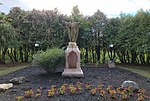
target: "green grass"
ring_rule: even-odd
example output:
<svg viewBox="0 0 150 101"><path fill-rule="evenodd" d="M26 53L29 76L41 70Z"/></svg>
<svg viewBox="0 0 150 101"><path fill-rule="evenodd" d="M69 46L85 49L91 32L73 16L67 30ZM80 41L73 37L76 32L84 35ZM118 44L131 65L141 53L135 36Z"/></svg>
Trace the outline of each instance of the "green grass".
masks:
<svg viewBox="0 0 150 101"><path fill-rule="evenodd" d="M9 66L7 67L8 66L0 67L0 76L8 75L8 74L16 71L24 68L29 66L29 63L28 65L26 64L27 65L23 65L19 66L21 65L17 66L15 66L11 67L13 66Z"/></svg>
<svg viewBox="0 0 150 101"><path fill-rule="evenodd" d="M121 67L123 69L130 71L134 73L136 73L145 77L150 78L150 67L146 66L134 66L127 65L123 66L118 66Z"/></svg>

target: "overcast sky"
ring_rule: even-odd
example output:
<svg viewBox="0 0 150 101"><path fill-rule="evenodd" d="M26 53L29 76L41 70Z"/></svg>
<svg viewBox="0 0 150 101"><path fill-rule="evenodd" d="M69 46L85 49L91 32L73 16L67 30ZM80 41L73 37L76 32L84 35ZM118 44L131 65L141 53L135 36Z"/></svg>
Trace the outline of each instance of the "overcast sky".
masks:
<svg viewBox="0 0 150 101"><path fill-rule="evenodd" d="M55 8L59 8L57 9L63 14L65 14L70 15L73 6L78 5L79 8L82 14L83 13L85 15L91 15L95 13L98 9L103 12L109 17L115 17L119 15L121 13L119 12L134 14L139 10L141 9L145 10L149 10L150 8L150 0L0 0L1 3L3 3L3 5L0 5L0 11L7 13L8 13L11 7L18 6L22 8L23 9L28 10L32 10L33 8L37 9L42 10L42 9L51 10Z"/></svg>

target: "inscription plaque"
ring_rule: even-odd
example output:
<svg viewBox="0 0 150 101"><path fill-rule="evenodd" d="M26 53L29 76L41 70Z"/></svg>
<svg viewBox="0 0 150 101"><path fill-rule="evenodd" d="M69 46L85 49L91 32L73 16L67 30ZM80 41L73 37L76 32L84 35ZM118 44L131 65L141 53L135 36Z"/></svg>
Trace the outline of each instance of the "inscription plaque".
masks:
<svg viewBox="0 0 150 101"><path fill-rule="evenodd" d="M72 51L73 52L70 52L68 56L68 60L69 68L72 69L76 69L77 59L77 54L76 53Z"/></svg>

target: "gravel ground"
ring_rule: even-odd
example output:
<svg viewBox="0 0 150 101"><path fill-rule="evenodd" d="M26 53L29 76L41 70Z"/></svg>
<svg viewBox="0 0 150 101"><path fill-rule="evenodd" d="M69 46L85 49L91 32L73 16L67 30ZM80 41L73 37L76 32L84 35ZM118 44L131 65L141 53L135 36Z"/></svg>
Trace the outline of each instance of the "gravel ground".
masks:
<svg viewBox="0 0 150 101"><path fill-rule="evenodd" d="M51 88L52 85L56 85L59 87L65 83L70 84L75 84L76 82L87 83L91 84L93 87L97 87L98 84L104 84L104 88L105 88L109 85L113 85L115 87L119 87L122 83L123 81L127 80L131 80L137 82L141 88L145 89L147 93L146 93L149 97L150 93L150 79L144 77L134 73L118 68L114 68L112 69L105 67L98 68L94 67L84 67L82 68L85 76L84 78L71 78L61 77L61 74L63 70L63 68L60 68L57 72L57 73L52 74L48 74L40 68L35 66L32 66L28 67L12 73L8 75L0 77L0 83L8 83L10 79L15 78L13 77L18 77L22 76L26 77L26 81L24 83L16 85L12 88L3 92L0 92L0 101L16 101L15 97L17 96L24 95L25 90L29 89L33 89L33 91L34 91L39 88L42 90L42 94L40 97L36 98L35 97L29 98L24 99L23 101L120 101L120 99L109 99L106 93L106 97L101 97L97 94L94 96L91 95L90 92L83 92L80 94L73 94L67 93L63 95L56 95L53 97L48 97L47 94L47 90ZM136 101L136 99L135 97L131 97L128 101ZM150 99L146 99L145 101L150 101Z"/></svg>

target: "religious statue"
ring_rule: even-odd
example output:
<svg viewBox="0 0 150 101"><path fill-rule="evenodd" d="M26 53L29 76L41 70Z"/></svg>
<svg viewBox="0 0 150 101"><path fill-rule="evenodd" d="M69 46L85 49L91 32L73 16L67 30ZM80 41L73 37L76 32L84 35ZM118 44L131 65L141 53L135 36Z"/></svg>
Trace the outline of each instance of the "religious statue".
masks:
<svg viewBox="0 0 150 101"><path fill-rule="evenodd" d="M63 70L62 76L67 77L67 76L70 77L84 77L83 71L82 70L80 66L80 51L76 43L77 38L78 36L79 26L79 22L76 22L72 20L71 22L65 22L66 27L67 26L69 38L70 40L69 45L68 45L66 50L65 51L65 57L66 59L64 71Z"/></svg>
<svg viewBox="0 0 150 101"><path fill-rule="evenodd" d="M69 36L70 42L76 42L78 36L79 26L79 22L75 22L71 21L73 22L65 22L66 25L68 29Z"/></svg>

